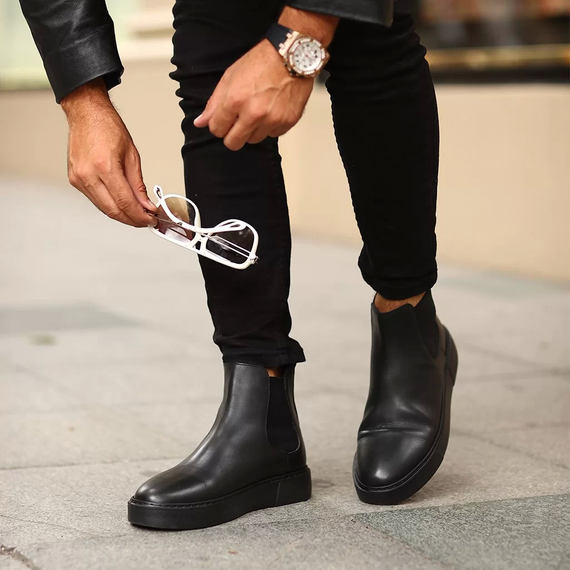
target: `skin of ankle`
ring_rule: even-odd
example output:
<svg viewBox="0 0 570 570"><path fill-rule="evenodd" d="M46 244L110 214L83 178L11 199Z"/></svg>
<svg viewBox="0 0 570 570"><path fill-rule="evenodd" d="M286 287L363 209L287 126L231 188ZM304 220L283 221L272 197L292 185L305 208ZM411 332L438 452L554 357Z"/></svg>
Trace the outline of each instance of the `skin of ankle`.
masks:
<svg viewBox="0 0 570 570"><path fill-rule="evenodd" d="M266 368L267 372L268 372L269 376L276 377L281 377L282 375L282 369L280 368Z"/></svg>
<svg viewBox="0 0 570 570"><path fill-rule="evenodd" d="M410 304L415 307L421 300L425 294L425 292L420 294L406 299L398 300L394 300L386 299L377 292L374 298L374 304L378 311L383 313L392 311L406 304Z"/></svg>

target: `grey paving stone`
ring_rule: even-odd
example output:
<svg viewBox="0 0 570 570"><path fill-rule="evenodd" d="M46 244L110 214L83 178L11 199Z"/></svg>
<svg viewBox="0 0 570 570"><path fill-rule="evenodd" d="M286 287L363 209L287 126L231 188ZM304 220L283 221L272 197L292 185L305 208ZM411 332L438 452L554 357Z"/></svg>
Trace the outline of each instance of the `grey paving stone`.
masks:
<svg viewBox="0 0 570 570"><path fill-rule="evenodd" d="M26 546L25 552L29 559L44 570L78 570L99 568L127 570L133 568L160 568L165 570L183 568L281 569L342 570L350 569L429 570L442 569L441 565L424 557L346 517L328 520L301 520L259 525L238 525L230 523L215 528L186 532L157 533L140 529L131 529L126 536L98 540L88 539L50 545Z"/></svg>
<svg viewBox="0 0 570 570"><path fill-rule="evenodd" d="M446 458L437 474L420 492L397 508L412 508L420 506L443 505L512 497L570 492L570 482L567 469L560 465L545 461L526 450L510 449L468 434L464 435L456 430L452 434ZM362 413L361 404L345 397L341 394L320 393L299 400L298 405L307 452L308 463L312 471L314 490L311 506L314 516L322 516L323 512L348 514L393 508L367 505L358 500L352 482L351 466L356 444L356 431ZM266 516L264 512L246 515L256 521L264 521ZM290 515L284 511L284 518Z"/></svg>
<svg viewBox="0 0 570 570"><path fill-rule="evenodd" d="M563 427L557 435L561 438L558 446L541 444L550 450L538 454L521 438L519 444L509 445L508 437L531 429L529 425L539 426L552 421L566 420L567 410L564 399L568 385L556 377L533 381L520 381L521 391L513 393L500 382L483 383L484 390L477 384L470 384L467 390L456 390L454 397L451 439L445 461L433 480L408 503L443 504L460 503L505 497L516 497L547 493L555 487L559 493L569 491L568 473L562 461L544 461L545 453L564 453ZM352 487L350 468L356 444L356 434L364 406L364 396L354 396L347 398L341 393L322 390L320 394L308 395L298 399L298 407L310 465L316 478L332 482L324 500L330 500L331 509L337 507L343 512L357 512L359 504ZM541 447L540 434L536 434L534 447Z"/></svg>
<svg viewBox="0 0 570 570"><path fill-rule="evenodd" d="M65 409L67 407L73 407L79 405L79 400L71 394L50 383L40 380L31 373L14 367L7 368L0 373L0 414L4 415L13 414L35 410Z"/></svg>
<svg viewBox="0 0 570 570"><path fill-rule="evenodd" d="M187 357L157 358L153 360L139 363L94 364L88 367L70 367L63 365L51 366L43 370L42 379L72 395L83 407L102 406L128 408L138 406L149 411L153 405L158 411L162 405L175 404L181 414L185 416L192 413L193 403L208 402L220 402L223 394L223 365L220 358L203 358L199 356ZM321 388L301 373L296 392L301 396Z"/></svg>
<svg viewBox="0 0 570 570"><path fill-rule="evenodd" d="M116 327L127 327L136 325L136 323L119 315L114 314L103 308L87 303L82 304L42 305L38 306L0 307L0 334L18 334L39 331L56 331L74 329L107 328Z"/></svg>
<svg viewBox="0 0 570 570"><path fill-rule="evenodd" d="M429 558L454 567L469 569L531 569L542 570L564 568L570 553L570 504L568 495L559 495L459 505L444 507L394 511L389 513L371 513L355 515L356 519L405 544Z"/></svg>
<svg viewBox="0 0 570 570"><path fill-rule="evenodd" d="M570 469L570 425L547 427L536 426L532 428L485 431L480 437L485 438L489 441L508 449L513 450L542 459L554 464Z"/></svg>
<svg viewBox="0 0 570 570"><path fill-rule="evenodd" d="M30 568L22 562L16 559L13 555L3 554L0 551L0 570L25 570Z"/></svg>
<svg viewBox="0 0 570 570"><path fill-rule="evenodd" d="M568 284L509 274L496 271L490 271L455 267L444 262L439 269L439 282L443 288L475 292L493 298L502 298L506 300L528 299L530 297L563 297L568 294L570 290Z"/></svg>
<svg viewBox="0 0 570 570"><path fill-rule="evenodd" d="M454 390L452 418L454 427L474 433L485 431L567 424L569 420L570 384L558 376L551 375L547 376L527 377L520 380L514 378L497 382L487 382L482 384L462 383L459 377Z"/></svg>
<svg viewBox="0 0 570 570"><path fill-rule="evenodd" d="M303 343L308 360L297 368L297 401L314 481L313 498L306 503L251 513L228 525L195 533L151 533L132 528L126 521L126 501L144 479L177 463L193 449L212 424L222 387L219 349L211 343L212 325L207 309L202 278L196 257L149 234L108 221L73 189L9 182L13 191L5 192L0 178L0 190L6 209L27 206L32 225L50 240L37 240L37 234L20 233L18 247L3 251L0 297L19 307L93 306L138 326L64 330L32 330L0 336L0 480L0 538L29 552L41 568L160 568L179 567L216 568L306 567L319 568L440 568L381 532L349 521L352 514L411 516L398 527L406 537L420 524L436 534L442 523L414 513L493 500L570 493L564 432L567 422L569 321L568 290L552 284L473 271L442 264L434 295L440 316L453 333L460 348L460 372L454 397L452 434L448 454L439 472L414 498L396 507L379 507L359 502L353 489L350 471L356 434L368 388L371 290L362 280L357 265L359 248L294 238L291 305L294 321L292 335ZM541 530L504 507L489 506L452 517L455 536L460 536L461 521L484 537L486 519L499 528L502 520L514 520L522 537L528 529ZM508 562L516 557L517 541L505 541L490 553ZM68 214L65 225L51 223L63 211ZM462 545L454 538L452 555L456 556ZM467 542L465 558L479 546ZM1 231L14 231L9 217ZM41 279L30 279L30 266ZM365 533L353 534L357 524ZM435 536L433 543L447 552Z"/></svg>
<svg viewBox="0 0 570 570"><path fill-rule="evenodd" d="M53 534L52 524L66 527L69 532L118 535L125 531L125 503L139 485L152 475L170 467L187 455L205 434L213 419L215 405L211 403L211 409L186 418L181 426L180 443L165 451L175 452L165 459L146 461L123 461L128 457L146 454L160 454L166 448L155 443L159 437L166 437L163 422L170 424L171 410L162 407L146 427L152 431L153 439L143 430L141 435L126 431L119 446L112 440L97 444L96 454L116 463L44 468L15 469L0 471L0 489L4 489L0 513L37 522L39 526L12 529L13 544L22 544L23 540L48 541ZM568 471L552 464L470 437L453 434L445 463L430 483L412 499L398 508L474 502L494 498L527 496L569 491ZM249 514L243 517L243 522L263 524L267 522L305 518L324 518L342 514L390 509L359 503L353 488L350 470L354 446L354 434L361 406L341 395L322 394L309 396L299 407L308 453L308 460L315 481L313 497L308 503ZM323 420L322 410L335 409L335 422ZM6 528L0 528L0 537L15 523L9 520ZM125 419L129 425L135 425L133 418L127 414ZM94 458L89 456L70 459L85 461ZM149 443L140 441L149 437ZM77 447L90 447L83 443Z"/></svg>
<svg viewBox="0 0 570 570"><path fill-rule="evenodd" d="M17 545L19 548L29 543L44 542L58 542L67 541L88 536L97 536L92 533L86 533L68 526L71 523L58 523L48 519L43 522L37 522L33 519L38 515L35 511L31 509L26 513L22 513L18 516L0 514L0 542L5 545L10 546Z"/></svg>
<svg viewBox="0 0 570 570"><path fill-rule="evenodd" d="M525 454L479 439L454 433L451 438L445 460L436 474L426 486L410 499L397 507L403 509L428 506L460 504L495 499L570 492L570 480L568 470L562 466L545 461L530 454ZM354 449L354 443L342 452L330 453L327 446L310 446L308 459L314 479L322 483L315 486L315 495L318 499L318 508L348 514L361 512L389 510L393 508L366 505L358 500L352 482L351 468Z"/></svg>
<svg viewBox="0 0 570 570"><path fill-rule="evenodd" d="M171 358L175 359L187 357L189 361L203 355L203 349L190 342L184 342L152 330L133 328L127 332L117 329L61 332L55 335L53 344L36 344L33 337L18 335L0 337L0 357L9 364L33 371L39 374L48 367L63 366L73 368L87 368L92 365L127 363L142 363Z"/></svg>
<svg viewBox="0 0 570 570"><path fill-rule="evenodd" d="M223 386L223 369L221 360L198 357L159 357L141 362L119 362L112 364L104 362L86 367L59 365L47 367L42 371L42 378L70 393L85 406L105 405L114 406L144 404L153 404L158 405L170 402L189 402L221 398Z"/></svg>
<svg viewBox="0 0 570 570"><path fill-rule="evenodd" d="M0 533L3 543L20 547L28 544L58 542L84 536L116 536L124 534L129 525L126 519L127 502L138 486L154 473L168 468L178 461L169 459L140 462L123 461L112 464L102 464L8 470L0 471L0 488L2 492L0 509Z"/></svg>
<svg viewBox="0 0 570 570"><path fill-rule="evenodd" d="M524 363L536 364L553 369L568 369L570 362L570 313L568 309L570 297L566 292L558 294L533 295L523 298L507 299L453 289L445 289L445 295L437 295L436 300L440 317L463 344L510 357Z"/></svg>
<svg viewBox="0 0 570 570"><path fill-rule="evenodd" d="M82 536L120 536L129 532L131 528L126 517L126 506L128 500L142 483L155 474L171 467L181 461L181 457L143 461L125 461L112 464L101 464L0 471L0 487L3 491L0 507L0 520L0 536L5 543L19 546L36 543L45 543ZM319 509L313 499L304 503L264 511L262 522L336 516L327 509ZM252 512L231 524L251 524L257 521Z"/></svg>
<svg viewBox="0 0 570 570"><path fill-rule="evenodd" d="M440 504L530 493L544 493L555 487L564 488L560 470L551 470L546 466L500 448L468 438L460 437L458 445L459 455L454 459L454 443L458 439L454 434L450 451L442 468L431 483L421 492L411 504ZM319 484L315 485L316 504L309 509L310 515L333 511L358 512L364 505L359 503L352 488L349 468L353 450L353 432L359 419L360 405L337 394L328 394L320 397L314 395L303 399L300 408L305 436L309 447L309 461ZM200 413L182 420L181 431L186 427L195 442L204 435L213 417L215 405L211 403L211 418L200 419ZM147 423L154 433L164 434L165 426L172 426L172 410L162 406L152 413ZM164 461L163 467L154 470L150 469L143 475L132 479L124 490L125 497L141 482L155 472L173 465L174 461ZM281 519L293 518L297 505L277 515ZM253 521L265 520L268 515L264 512L249 514ZM337 415L332 424L325 411L333 409ZM53 509L46 514L52 517ZM101 466L104 471L111 466ZM65 520L69 513L62 513ZM128 413L124 416L131 421ZM30 489L35 485L25 485ZM190 450L186 447L183 454Z"/></svg>
<svg viewBox="0 0 570 570"><path fill-rule="evenodd" d="M0 377L3 377L3 375L12 372L18 370L11 365L10 365L8 361L4 358L0 356Z"/></svg>
<svg viewBox="0 0 570 570"><path fill-rule="evenodd" d="M147 429L154 433L170 439L178 443L175 454L186 456L199 444L209 431L215 419L221 399L216 397L212 399L194 400L185 400L163 404L130 406L121 412L126 421L131 421L136 425L144 424ZM149 452L149 457L154 456ZM159 457L165 454L158 454Z"/></svg>
<svg viewBox="0 0 570 570"><path fill-rule="evenodd" d="M4 489L0 512L37 523L14 527L14 520L7 520L0 528L0 536L11 538L11 544L25 544L36 541L47 542L56 539L64 526L67 533L81 532L96 535L116 536L124 533L126 522L125 504L137 487L154 474L172 466L184 457L182 456L150 461L123 461L117 463L0 471L0 489ZM411 500L399 507L403 509L425 506L483 501L490 498L526 496L568 491L567 471L534 459L475 440L460 437L454 439L442 468L430 483ZM330 442L337 434L331 434L328 441L322 441L323 434L308 429L308 434L321 440L318 446L309 443L309 462L314 478L313 498L306 503L251 513L239 520L244 524L258 524L301 519L329 518L343 514L389 510L393 508L367 505L359 501L352 485L350 468L353 450L351 438L344 435L344 442ZM205 434L200 433L196 441Z"/></svg>
<svg viewBox="0 0 570 570"><path fill-rule="evenodd" d="M25 467L108 462L156 457L172 456L180 452L181 444L145 426L144 422L136 422L131 418L125 418L119 409L91 408L93 409L63 410L48 412L32 412L0 416L0 432L3 436L0 442L0 468L9 469Z"/></svg>
<svg viewBox="0 0 570 570"><path fill-rule="evenodd" d="M200 331L213 329L205 302L205 295L199 265L195 255L161 240L145 229L136 230L113 222L97 212L87 200L73 189L11 180L0 184L0 191L7 207L20 207L24 203L28 205L26 212L32 226L43 235L49 235L49 239L37 240L37 236L19 233L18 247L2 251L3 278L0 282L0 296L20 305L52 303L95 303L127 318L157 326L163 324L188 333L197 322ZM66 214L66 224L53 224L51 220L61 215L63 210ZM41 279L41 288L30 278L30 266ZM9 235L18 229L14 221L14 227L7 223L2 229ZM17 192L3 192L7 185L18 188ZM169 319L165 317L167 303Z"/></svg>
<svg viewBox="0 0 570 570"><path fill-rule="evenodd" d="M461 343L461 340L457 340L458 348L460 359L460 366L458 374L458 382L462 383L478 381L499 380L512 378L516 379L536 376L539 374L548 374L550 369L547 367L522 361L518 358L514 358L484 349L482 349Z"/></svg>

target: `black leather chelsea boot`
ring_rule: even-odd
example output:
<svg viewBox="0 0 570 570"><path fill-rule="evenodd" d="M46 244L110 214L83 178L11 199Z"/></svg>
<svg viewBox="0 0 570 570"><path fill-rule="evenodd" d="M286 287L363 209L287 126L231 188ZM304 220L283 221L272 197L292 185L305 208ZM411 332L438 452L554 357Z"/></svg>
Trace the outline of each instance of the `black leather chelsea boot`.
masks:
<svg viewBox="0 0 570 570"><path fill-rule="evenodd" d="M151 478L142 485L128 502L128 520L133 524L160 529L194 529L212 526L232 520L250 511L308 500L311 495L311 480L310 471L306 464L306 456L293 395L295 365L288 365L282 377L270 377L262 366L239 363L224 363L225 377L224 395L213 427L193 453L177 465Z"/></svg>
<svg viewBox="0 0 570 570"><path fill-rule="evenodd" d="M435 473L443 460L449 438L451 397L458 366L457 350L449 332L437 318L429 290L416 307L408 304L387 313L380 313L372 302L372 338L370 387L363 420L359 428L357 447L353 467L353 476L357 494L361 500L368 503L389 505L398 503L408 498L424 486Z"/></svg>

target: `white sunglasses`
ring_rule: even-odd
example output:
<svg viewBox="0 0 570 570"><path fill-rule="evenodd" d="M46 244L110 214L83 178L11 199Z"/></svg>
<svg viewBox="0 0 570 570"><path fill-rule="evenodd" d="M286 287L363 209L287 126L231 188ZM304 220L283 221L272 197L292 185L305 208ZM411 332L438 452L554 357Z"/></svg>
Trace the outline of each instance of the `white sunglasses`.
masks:
<svg viewBox="0 0 570 570"><path fill-rule="evenodd" d="M256 230L248 223L235 219L230 219L210 228L200 227L200 214L196 205L188 199L179 195L173 194L164 195L160 186L155 185L153 190L158 200L157 204L158 212L145 211L155 217L158 223L155 227L148 225L149 229L154 233L167 240L227 266L237 269L245 269L258 261L256 254L259 239Z"/></svg>

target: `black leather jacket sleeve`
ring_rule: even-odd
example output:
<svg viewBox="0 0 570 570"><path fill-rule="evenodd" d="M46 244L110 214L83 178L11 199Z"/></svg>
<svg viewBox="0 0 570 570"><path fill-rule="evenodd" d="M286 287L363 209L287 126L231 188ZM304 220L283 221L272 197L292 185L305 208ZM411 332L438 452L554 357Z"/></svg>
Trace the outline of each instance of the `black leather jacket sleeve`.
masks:
<svg viewBox="0 0 570 570"><path fill-rule="evenodd" d="M387 26L392 25L394 10L394 0L286 0L285 4L289 6L303 10L332 15L345 19L349 19L380 24Z"/></svg>
<svg viewBox="0 0 570 570"><path fill-rule="evenodd" d="M118 53L113 22L109 14L104 0L20 0L20 5L42 59L46 72L57 102L76 88L93 79L103 76L108 90L120 83L124 69Z"/></svg>

